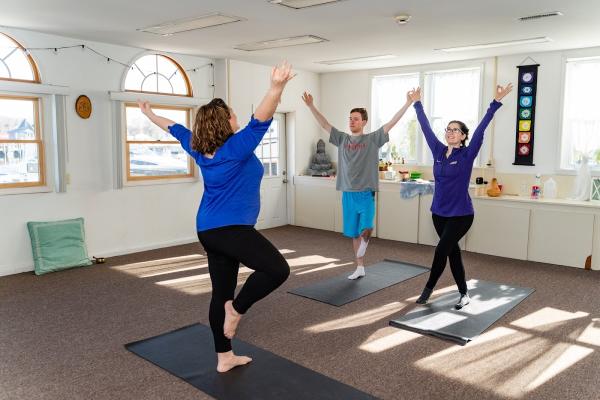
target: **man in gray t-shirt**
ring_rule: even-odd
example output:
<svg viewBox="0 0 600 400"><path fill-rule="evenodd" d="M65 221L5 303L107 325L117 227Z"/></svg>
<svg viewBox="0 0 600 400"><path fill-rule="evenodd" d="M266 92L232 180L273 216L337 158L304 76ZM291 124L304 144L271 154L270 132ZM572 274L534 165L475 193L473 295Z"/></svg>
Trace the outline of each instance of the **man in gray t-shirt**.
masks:
<svg viewBox="0 0 600 400"><path fill-rule="evenodd" d="M363 108L355 108L351 110L349 121L350 134L344 133L333 127L314 105L313 96L306 92L302 95L304 101L321 127L329 133L329 142L338 147L338 171L336 183L336 189L342 191L343 225L344 235L353 238L353 246L357 264L357 270L347 278L357 279L365 275L363 258L374 226L375 206L375 193L378 189L378 156L379 148L389 141L389 132L400 119L412 103L408 95L405 104L393 117L390 121L372 133L364 134L363 131L368 121L367 111Z"/></svg>

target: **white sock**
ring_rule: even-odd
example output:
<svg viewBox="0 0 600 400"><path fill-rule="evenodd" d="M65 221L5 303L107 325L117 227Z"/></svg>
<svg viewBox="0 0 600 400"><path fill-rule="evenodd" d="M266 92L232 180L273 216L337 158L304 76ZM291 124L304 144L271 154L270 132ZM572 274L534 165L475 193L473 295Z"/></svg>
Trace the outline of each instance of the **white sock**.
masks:
<svg viewBox="0 0 600 400"><path fill-rule="evenodd" d="M364 257L368 245L368 241L365 241L363 237L361 237L360 240L360 244L358 248L356 256L357 258L361 258Z"/></svg>
<svg viewBox="0 0 600 400"><path fill-rule="evenodd" d="M357 279L361 277L365 276L365 271L364 266L357 266L356 270L349 276L348 275L348 279L353 280Z"/></svg>

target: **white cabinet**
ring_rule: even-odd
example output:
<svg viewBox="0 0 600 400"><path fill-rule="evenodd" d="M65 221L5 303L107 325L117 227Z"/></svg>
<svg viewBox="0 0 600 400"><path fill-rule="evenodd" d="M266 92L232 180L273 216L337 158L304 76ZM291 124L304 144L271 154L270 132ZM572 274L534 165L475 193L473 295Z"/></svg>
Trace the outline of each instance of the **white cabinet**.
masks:
<svg viewBox="0 0 600 400"><path fill-rule="evenodd" d="M334 231L342 233L343 231L343 220L342 197L342 192L336 191L334 212Z"/></svg>
<svg viewBox="0 0 600 400"><path fill-rule="evenodd" d="M587 258L592 255L592 269L600 270L600 207L595 203L566 200L532 200L527 198L506 196L498 198L473 197L475 212L474 222L467 235L458 243L462 250L510 258L584 268ZM439 240L432 222L430 209L433 195L424 195L405 200L400 197L398 183L382 182L376 198L376 220L374 235L380 238L436 246ZM295 193L295 225L339 232L343 230L341 194L335 190L335 180L300 176L294 177Z"/></svg>
<svg viewBox="0 0 600 400"><path fill-rule="evenodd" d="M335 186L326 181L324 182L313 182L305 183L304 180L309 179L317 180L322 178L302 177L294 177L295 191L295 224L299 226L335 231L335 211L338 200L338 194L335 189Z"/></svg>
<svg viewBox="0 0 600 400"><path fill-rule="evenodd" d="M525 260L528 255L529 218L530 210L525 206L518 206L494 203L485 200L481 201L474 199L475 216L473 225L467 234L466 243L467 251Z"/></svg>
<svg viewBox="0 0 600 400"><path fill-rule="evenodd" d="M419 195L409 199L401 199L399 190L387 191L382 189L378 194L377 237L381 238L413 243L417 243L418 239L419 209Z"/></svg>
<svg viewBox="0 0 600 400"><path fill-rule="evenodd" d="M592 254L594 227L594 214L588 212L566 211L548 208L532 209L529 242L529 259L535 261L584 268L586 259Z"/></svg>

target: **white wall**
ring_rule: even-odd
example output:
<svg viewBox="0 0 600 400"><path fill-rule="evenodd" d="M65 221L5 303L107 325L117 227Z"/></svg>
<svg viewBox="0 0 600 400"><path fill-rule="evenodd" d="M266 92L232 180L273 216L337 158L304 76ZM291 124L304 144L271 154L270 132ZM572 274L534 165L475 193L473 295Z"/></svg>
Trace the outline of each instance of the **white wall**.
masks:
<svg viewBox="0 0 600 400"><path fill-rule="evenodd" d="M513 166L515 141L516 109L516 94L512 94L504 100L504 105L496 115L493 149L494 164L497 173L510 173L533 174L539 172L545 175L559 173L559 154L560 116L562 104L563 66L563 58L600 55L600 48L529 54L540 64L536 113L536 138L534 154L535 167ZM486 59L463 62L432 65L422 65L406 67L321 74L321 110L332 124L347 129L348 112L353 107L365 107L370 111L370 85L371 76L420 70L434 68L453 68L460 65L484 63L484 70L482 116L493 96L494 84L494 59ZM497 79L500 84L511 82L516 86L517 67L528 55L518 55L497 57ZM482 162L486 162L489 158L491 130L489 127L482 151ZM399 94L399 108L402 104L405 94ZM337 154L334 148L328 148L333 156Z"/></svg>
<svg viewBox="0 0 600 400"><path fill-rule="evenodd" d="M66 193L48 193L5 195L0 194L0 216L2 223L0 234L0 276L19 272L32 270L33 263L26 222L52 220L81 217L85 219L86 236L89 255L108 256L196 241L195 218L202 191L202 182L126 187L120 190L113 190L112 114L108 91L120 91L125 67L80 49L65 49L56 55L51 51L31 51L40 69L43 84L67 86L67 127L68 151L67 170L70 180ZM171 54L185 70L215 62L215 95L225 97L229 95L241 122L248 121L251 111L250 104L256 104L267 89L270 67L226 60L215 60L199 57ZM305 168L318 138L318 128L300 98L302 90L319 91L319 78L317 74L300 71L287 88L279 109L296 117L295 135L300 144L290 143L297 151L291 162ZM26 47L56 47L83 44L124 63L129 63L145 52L141 49L86 41L15 29L2 28L1 32L8 34ZM207 67L189 73L195 97L210 98L213 94L211 68ZM74 101L82 93L91 99L93 108L92 117L87 120L80 119L74 112Z"/></svg>

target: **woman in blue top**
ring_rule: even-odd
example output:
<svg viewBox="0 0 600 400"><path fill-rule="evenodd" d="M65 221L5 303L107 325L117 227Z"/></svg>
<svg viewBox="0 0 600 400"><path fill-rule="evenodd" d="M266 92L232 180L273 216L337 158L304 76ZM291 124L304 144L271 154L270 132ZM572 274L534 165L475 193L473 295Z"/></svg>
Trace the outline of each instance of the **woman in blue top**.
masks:
<svg viewBox="0 0 600 400"><path fill-rule="evenodd" d="M471 227L474 217L474 210L468 191L473 164L483 142L484 131L501 105L500 101L512 90L512 84L503 87L497 86L495 97L482 120L476 129L468 146L466 144L469 131L466 125L460 121L450 121L445 131L446 146L437 139L423 110L420 87L411 91L409 95L414 104L418 120L428 145L432 152L434 161L433 170L435 181L435 190L431 208L433 223L440 240L436 247L429 279L416 303L425 304L428 300L449 259L451 270L461 296L455 308L460 309L470 302L468 294L464 268L458 243Z"/></svg>
<svg viewBox="0 0 600 400"><path fill-rule="evenodd" d="M218 359L217 371L225 372L237 366L249 363L251 358L233 354L231 340L242 316L254 303L268 295L284 282L289 275L289 266L278 250L254 228L260 210L260 185L265 169L253 152L269 127L285 86L294 75L289 64L285 62L272 69L270 88L246 127L235 134L239 127L235 113L219 98L199 108L192 131L168 119L155 115L147 102L138 102L141 110L153 123L172 134L200 167L204 183L204 191L197 215L196 225L199 239L207 253L209 273L212 285L212 295L209 312L209 318ZM240 262L254 271L234 299L234 294Z"/></svg>

